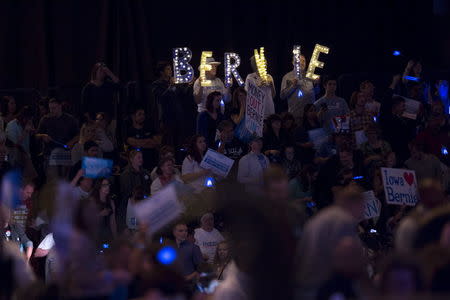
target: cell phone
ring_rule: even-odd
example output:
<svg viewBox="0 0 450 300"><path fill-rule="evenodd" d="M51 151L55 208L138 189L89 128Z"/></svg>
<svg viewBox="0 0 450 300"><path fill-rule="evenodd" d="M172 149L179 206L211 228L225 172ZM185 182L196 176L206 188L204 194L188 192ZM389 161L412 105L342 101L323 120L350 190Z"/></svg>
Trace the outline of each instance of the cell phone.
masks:
<svg viewBox="0 0 450 300"><path fill-rule="evenodd" d="M375 229L370 229L370 231L368 232L373 233L377 233L377 230Z"/></svg>

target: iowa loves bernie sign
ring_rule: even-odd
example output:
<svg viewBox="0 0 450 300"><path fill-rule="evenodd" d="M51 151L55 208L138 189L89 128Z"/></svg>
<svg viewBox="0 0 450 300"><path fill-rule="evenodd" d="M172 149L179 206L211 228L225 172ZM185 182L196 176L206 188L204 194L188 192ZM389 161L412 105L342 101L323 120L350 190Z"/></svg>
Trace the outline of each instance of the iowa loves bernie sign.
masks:
<svg viewBox="0 0 450 300"><path fill-rule="evenodd" d="M417 183L416 178L415 172L411 170L390 168L381 168L382 173L382 177L386 199L387 204L402 205L415 206L418 201Z"/></svg>

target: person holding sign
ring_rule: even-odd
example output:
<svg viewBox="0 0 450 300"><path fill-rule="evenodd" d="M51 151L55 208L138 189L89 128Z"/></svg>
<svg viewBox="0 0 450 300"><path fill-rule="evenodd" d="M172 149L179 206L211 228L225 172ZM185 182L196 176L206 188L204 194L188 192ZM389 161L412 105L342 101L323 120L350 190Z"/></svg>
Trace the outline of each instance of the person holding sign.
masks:
<svg viewBox="0 0 450 300"><path fill-rule="evenodd" d="M245 185L245 189L249 192L259 194L262 192L263 182L263 176L264 170L270 165L269 159L265 155L261 153L263 146L263 142L261 137L255 137L249 144L250 148L250 152L246 155L240 159L239 163L237 181Z"/></svg>
<svg viewBox="0 0 450 300"><path fill-rule="evenodd" d="M205 70L205 74L206 80L210 80L210 84L207 86L203 86L201 83L201 79L199 78L195 81L193 89L194 100L198 106L198 112L200 113L208 110L207 109L206 104L208 95L214 92L218 92L224 96L224 102L227 103L230 101L230 95L229 90L224 85L221 79L217 77L217 68L221 63L217 61L212 57L206 57L206 63L212 68L209 70Z"/></svg>
<svg viewBox="0 0 450 300"><path fill-rule="evenodd" d="M324 79L323 84L325 91L325 95L316 101L314 104L319 111L319 118L323 123L325 128L331 133L333 130L333 123L332 125L333 118L348 115L350 111L346 101L342 98L336 96L337 82L335 77L328 76Z"/></svg>
<svg viewBox="0 0 450 300"><path fill-rule="evenodd" d="M290 113L293 115L297 123L300 124L301 119L303 118L304 106L307 104L315 102L315 98L314 85L312 80L305 77L306 71L306 59L302 54L300 57L300 62L302 78L298 78L296 74L295 69L289 72L283 76L280 93L280 100L287 100L289 114ZM292 64L295 64L294 58Z"/></svg>
<svg viewBox="0 0 450 300"><path fill-rule="evenodd" d="M204 184L208 174L210 174L210 171L201 167L200 166L207 148L206 142L204 137L200 135L196 135L191 138L188 149L188 154L183 161L182 168L182 180L186 183L190 185L197 192L201 192L205 188Z"/></svg>
<svg viewBox="0 0 450 300"><path fill-rule="evenodd" d="M251 64L253 72L246 77L245 84L245 89L248 93L249 87L249 82L250 82L262 89L264 93L264 119L275 113L274 99L276 95L276 92L273 79L271 75L267 73L267 81L262 79L258 72L258 68L256 63L255 56L252 56L251 60Z"/></svg>

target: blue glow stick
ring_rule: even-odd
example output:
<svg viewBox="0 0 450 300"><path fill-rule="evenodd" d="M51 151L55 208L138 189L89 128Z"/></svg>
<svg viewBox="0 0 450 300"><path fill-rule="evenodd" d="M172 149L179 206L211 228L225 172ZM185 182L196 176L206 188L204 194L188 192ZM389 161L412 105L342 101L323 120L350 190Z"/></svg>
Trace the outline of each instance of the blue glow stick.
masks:
<svg viewBox="0 0 450 300"><path fill-rule="evenodd" d="M175 249L169 246L166 246L159 250L156 256L157 260L162 264L164 265L168 265L172 264L175 260L177 256L177 253Z"/></svg>
<svg viewBox="0 0 450 300"><path fill-rule="evenodd" d="M394 50L393 52L393 56L400 56L401 54L401 52L397 50Z"/></svg>
<svg viewBox="0 0 450 300"><path fill-rule="evenodd" d="M412 76L404 76L404 79L411 81L419 82L420 78Z"/></svg>

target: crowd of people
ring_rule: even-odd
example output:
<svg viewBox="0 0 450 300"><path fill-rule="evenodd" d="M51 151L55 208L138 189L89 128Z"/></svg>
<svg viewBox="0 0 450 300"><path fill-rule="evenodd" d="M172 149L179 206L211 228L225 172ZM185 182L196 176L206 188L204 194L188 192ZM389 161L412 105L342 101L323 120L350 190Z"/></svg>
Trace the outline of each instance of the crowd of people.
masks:
<svg viewBox="0 0 450 300"><path fill-rule="evenodd" d="M59 98L42 99L35 105L21 105L10 95L2 96L0 126L0 175L2 179L0 266L0 299L219 299L353 299L376 298L409 299L423 295L450 295L450 201L448 81L434 82L422 75L421 61L409 61L403 75L393 75L390 86L375 86L371 80L363 80L348 100L337 95L339 80L330 74L315 81L305 77L306 59L301 56L301 78L292 70L283 77L279 92L272 76L263 81L252 58L254 72L248 75L244 86L227 88L217 74L220 62L207 58L211 68L205 72L212 85L203 87L199 78L189 83L174 84L171 62L160 61L155 68L157 79L151 84L151 99L142 99L145 104L129 108L126 119L114 109L121 80L103 63L96 63L81 96L81 113L73 114ZM175 186L184 211L156 233L139 217L139 206L170 186ZM387 204L381 172L382 167L414 170L417 178L419 199L415 206ZM257 136L246 129L247 86L250 82L264 90L264 136ZM209 148L235 161L225 178L202 166L202 161ZM84 174L83 157L110 159L114 167L110 177L92 178ZM373 191L381 206L379 214L369 219L364 218L366 191ZM14 180L14 170L20 170L20 179ZM411 111L411 101L420 105Z"/></svg>

